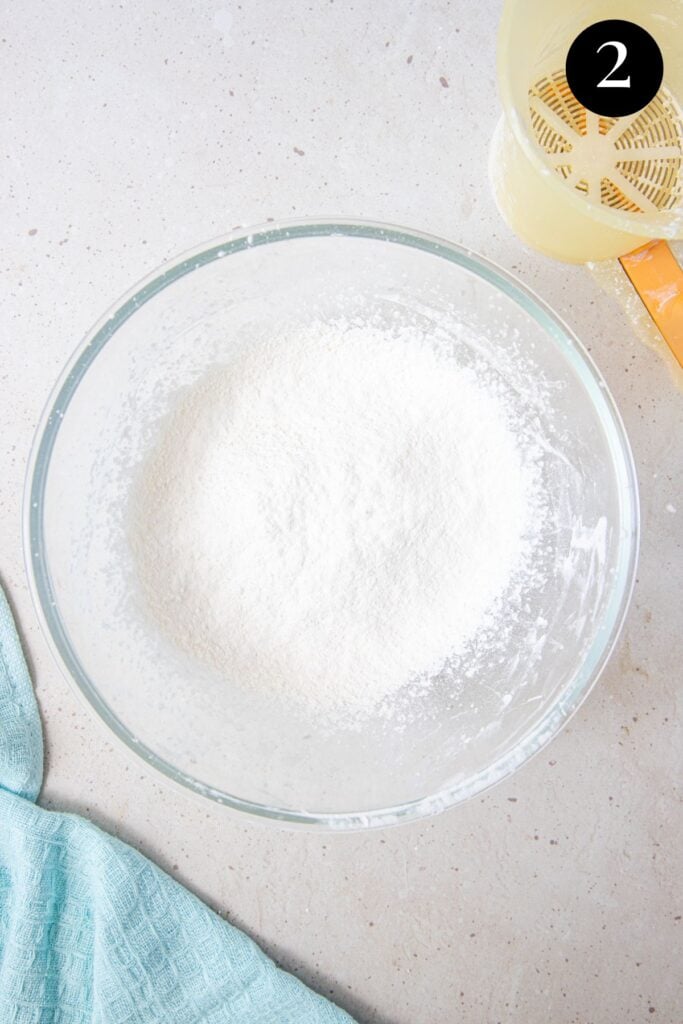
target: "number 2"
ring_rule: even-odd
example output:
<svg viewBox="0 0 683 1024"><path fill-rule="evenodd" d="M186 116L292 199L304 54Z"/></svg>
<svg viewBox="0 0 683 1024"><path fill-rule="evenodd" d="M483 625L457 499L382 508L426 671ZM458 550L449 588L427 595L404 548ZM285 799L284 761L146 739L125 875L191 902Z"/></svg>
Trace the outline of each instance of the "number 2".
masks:
<svg viewBox="0 0 683 1024"><path fill-rule="evenodd" d="M617 59L612 69L608 73L597 85L597 87L620 88L630 88L631 83L631 79L630 75L625 78L617 79L610 78L624 62L627 56L627 48L625 44L619 41L605 41L597 50L597 54L606 47L610 46L615 48L617 52Z"/></svg>

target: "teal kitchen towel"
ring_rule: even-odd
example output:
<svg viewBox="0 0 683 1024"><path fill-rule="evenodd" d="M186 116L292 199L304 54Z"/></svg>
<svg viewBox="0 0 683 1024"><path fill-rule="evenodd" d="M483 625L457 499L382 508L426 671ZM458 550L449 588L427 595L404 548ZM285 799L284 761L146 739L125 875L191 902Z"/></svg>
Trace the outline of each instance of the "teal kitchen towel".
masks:
<svg viewBox="0 0 683 1024"><path fill-rule="evenodd" d="M352 1024L351 1017L280 969L243 933L226 923L191 894L136 851L79 816L46 811L35 805L42 778L42 736L35 698L9 607L0 589L0 1023L5 1024Z"/></svg>

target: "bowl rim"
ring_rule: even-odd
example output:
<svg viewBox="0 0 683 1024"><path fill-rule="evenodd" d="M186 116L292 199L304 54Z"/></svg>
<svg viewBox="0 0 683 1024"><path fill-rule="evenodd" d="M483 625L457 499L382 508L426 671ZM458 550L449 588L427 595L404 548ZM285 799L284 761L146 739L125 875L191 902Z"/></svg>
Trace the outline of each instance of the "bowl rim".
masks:
<svg viewBox="0 0 683 1024"><path fill-rule="evenodd" d="M621 632L634 585L640 533L638 486L633 456L619 410L596 365L569 327L533 291L495 263L456 243L422 231L376 221L342 217L311 217L277 221L236 230L195 247L167 262L129 289L92 327L65 366L51 392L37 426L26 470L23 506L24 559L32 600L43 632L55 661L78 695L123 745L181 787L229 808L265 820L326 830L359 830L421 819L478 795L510 775L546 746L581 705L601 675ZM66 410L89 366L121 326L143 304L179 278L215 260L262 244L278 244L289 239L330 236L358 237L411 247L450 261L502 291L541 325L574 369L592 401L608 441L617 480L620 515L618 559L603 620L590 648L563 691L534 727L526 730L509 750L475 775L453 779L441 790L401 804L362 811L333 812L271 806L227 793L182 771L147 746L114 714L80 663L60 617L51 581L43 528L44 495L52 451Z"/></svg>

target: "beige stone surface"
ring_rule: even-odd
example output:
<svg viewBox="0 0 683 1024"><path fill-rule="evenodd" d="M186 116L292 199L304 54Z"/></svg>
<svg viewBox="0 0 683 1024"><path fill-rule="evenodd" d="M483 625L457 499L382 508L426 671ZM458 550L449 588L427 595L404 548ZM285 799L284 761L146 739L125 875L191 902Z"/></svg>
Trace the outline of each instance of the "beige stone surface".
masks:
<svg viewBox="0 0 683 1024"><path fill-rule="evenodd" d="M48 738L44 806L81 811L138 847L263 944L278 960L368 1024L617 1024L683 1021L681 641L682 397L668 361L637 338L624 312L585 269L550 263L523 248L500 221L488 190L487 147L498 116L494 64L498 3L433 0L358 2L233 0L56 4L27 0L4 4L0 67L3 176L11 191L1 219L0 462L0 572L21 621ZM495 259L540 293L570 324L590 349L617 398L633 444L641 486L644 540L634 599L621 644L598 686L562 735L534 761L489 794L430 821L383 832L329 836L262 827L177 791L113 744L52 663L31 607L21 554L20 510L24 470L35 424L60 367L96 318L130 285L171 255L240 224L309 213L334 213L388 220L446 235Z"/></svg>

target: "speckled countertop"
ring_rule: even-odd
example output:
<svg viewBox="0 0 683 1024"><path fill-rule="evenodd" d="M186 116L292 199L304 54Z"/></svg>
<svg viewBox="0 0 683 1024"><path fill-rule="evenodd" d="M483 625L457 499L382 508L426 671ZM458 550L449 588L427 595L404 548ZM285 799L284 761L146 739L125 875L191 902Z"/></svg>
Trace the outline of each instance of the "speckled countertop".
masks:
<svg viewBox="0 0 683 1024"><path fill-rule="evenodd" d="M487 146L498 115L494 76L495 29L500 7L495 1L379 0L374 4L293 0L140 2L67 4L7 0L2 11L3 168L12 192L0 225L2 253L0 371L0 571L20 617L48 737L44 806L81 811L138 847L259 941L287 967L350 1010L364 1024L608 1024L650 1021L677 1024L683 1019L681 750L681 457L683 400L665 359L637 339L626 316L585 269L556 265L524 249L499 221L486 181ZM31 607L22 561L20 527L21 490L32 434L44 401L64 361L98 315L139 278L181 250L238 225L311 213L373 217L440 233L473 247L515 272L557 309L588 346L617 398L633 444L641 485L644 536L637 586L623 641L599 684L565 732L531 764L487 795L428 822L372 834L324 835L267 830L176 791L111 742L52 664Z"/></svg>

